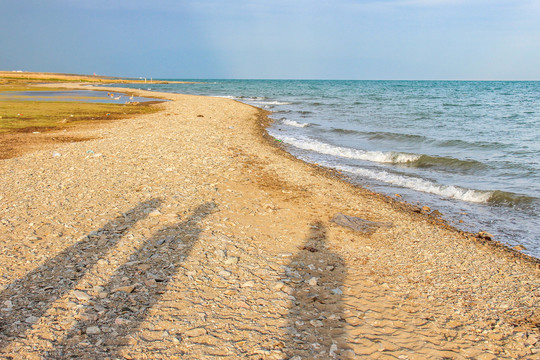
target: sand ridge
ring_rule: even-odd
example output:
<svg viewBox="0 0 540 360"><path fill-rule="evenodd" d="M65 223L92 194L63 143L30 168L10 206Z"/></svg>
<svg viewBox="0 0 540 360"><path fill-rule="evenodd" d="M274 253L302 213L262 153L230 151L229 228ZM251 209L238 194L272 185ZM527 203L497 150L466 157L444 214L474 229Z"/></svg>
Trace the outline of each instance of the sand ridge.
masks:
<svg viewBox="0 0 540 360"><path fill-rule="evenodd" d="M0 237L0 358L165 359L247 358L252 359L494 359L537 358L540 349L539 324L540 275L537 265L503 250L475 241L421 213L406 210L406 206L351 185L285 154L281 149L269 145L260 132L267 120L263 111L228 99L169 94L158 94L173 101L161 104L162 112L114 122L103 128L81 130L90 141L66 144L0 162ZM355 232L330 221L338 213L393 225L368 233ZM156 93L137 91L142 96Z"/></svg>

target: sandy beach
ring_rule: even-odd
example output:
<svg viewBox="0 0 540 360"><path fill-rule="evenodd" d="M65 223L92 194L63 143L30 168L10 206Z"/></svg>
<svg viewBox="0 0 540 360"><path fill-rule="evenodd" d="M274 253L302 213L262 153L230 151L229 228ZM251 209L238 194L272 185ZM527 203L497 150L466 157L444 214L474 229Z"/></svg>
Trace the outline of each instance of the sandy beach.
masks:
<svg viewBox="0 0 540 360"><path fill-rule="evenodd" d="M159 96L173 101L156 105L163 111L108 123L101 127L73 129L70 136L92 140L54 145L0 162L0 359L292 359L540 359L540 271L539 262L486 240L456 231L430 212L351 185L337 175L295 159L265 136L266 113L259 109L228 99L136 91L141 96ZM363 228L356 231L338 223L345 217L363 218Z"/></svg>

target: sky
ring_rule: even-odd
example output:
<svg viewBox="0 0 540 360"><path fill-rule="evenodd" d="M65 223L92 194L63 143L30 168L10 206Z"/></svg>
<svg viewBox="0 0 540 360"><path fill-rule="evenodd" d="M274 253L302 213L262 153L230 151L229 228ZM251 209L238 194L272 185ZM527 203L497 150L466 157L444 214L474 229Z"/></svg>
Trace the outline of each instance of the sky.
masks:
<svg viewBox="0 0 540 360"><path fill-rule="evenodd" d="M540 80L540 0L243 0L0 0L0 70L15 70L107 75L111 76L196 79L295 79L410 80L436 79L475 80Z"/></svg>

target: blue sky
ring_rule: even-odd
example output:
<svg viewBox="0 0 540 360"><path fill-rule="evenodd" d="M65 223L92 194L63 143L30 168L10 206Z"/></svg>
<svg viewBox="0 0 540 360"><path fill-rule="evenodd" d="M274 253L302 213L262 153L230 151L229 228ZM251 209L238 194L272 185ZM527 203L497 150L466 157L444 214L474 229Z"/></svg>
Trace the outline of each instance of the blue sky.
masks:
<svg viewBox="0 0 540 360"><path fill-rule="evenodd" d="M158 78L261 78L284 79L497 79L540 80L540 0L248 0L148 0L0 0L0 69L77 73L135 77L144 76Z"/></svg>

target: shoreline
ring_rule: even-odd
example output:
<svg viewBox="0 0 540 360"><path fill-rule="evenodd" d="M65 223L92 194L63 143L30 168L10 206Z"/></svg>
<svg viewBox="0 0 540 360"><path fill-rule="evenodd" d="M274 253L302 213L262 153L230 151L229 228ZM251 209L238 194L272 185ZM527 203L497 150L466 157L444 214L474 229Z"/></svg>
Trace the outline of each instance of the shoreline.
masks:
<svg viewBox="0 0 540 360"><path fill-rule="evenodd" d="M493 136L493 143L475 142L471 132L464 132L462 141L444 139L457 139L461 136L454 131L425 134L411 122L412 129L385 127L381 124L369 124L369 112L382 119L392 119L393 102L382 108L379 115L375 109L377 105L367 98L366 112L354 100L357 92L375 94L387 85L391 94L407 104L402 117L414 116L416 100L409 103L400 97L402 85L390 81L378 85L343 82L312 84L308 81L302 82L232 81L222 80L210 85L195 85L153 86L152 90L214 96L236 99L245 103L276 112L270 116L277 121L267 129L271 135L284 143L293 155L305 160L341 170L350 177L349 181L358 183L370 189L422 207L426 206L443 214L445 219L458 229L476 234L482 232L493 234L492 238L528 255L538 258L540 254L535 213L540 210L534 180L531 187L519 187L514 183L496 175L503 171L525 181L531 181L533 175L524 172L528 165L513 156L513 152L505 144L506 139ZM449 106L448 114L443 116L435 108L446 105L426 98L424 105L436 112L436 117L459 116L458 108ZM517 103L502 97L497 108L501 117L506 111L513 113L519 109ZM480 114L488 109L473 107L470 114L464 109L464 114L475 115L475 127L484 120ZM463 89L457 85L429 83L436 93L441 94L447 86ZM339 90L344 95L318 102L316 97ZM477 83L473 85L479 91L478 98L484 99L490 93L484 85ZM492 161L498 154L497 146L509 157L504 163ZM417 87L410 84L411 90L416 96L425 91L426 87ZM470 149L470 155L459 154L460 147ZM344 118L332 125L333 116L338 114ZM419 138L408 136L410 132L423 135ZM513 90L520 88L516 85L507 85ZM118 85L124 87L141 87L134 85ZM519 140L514 146L523 146ZM303 94L303 87L310 90ZM358 116L360 121L350 120ZM350 86L351 92L343 91Z"/></svg>
<svg viewBox="0 0 540 360"><path fill-rule="evenodd" d="M433 223L447 228L467 238L471 241L490 246L497 250L501 250L515 257L526 261L540 268L540 259L531 255L525 254L503 243L492 238L489 233L482 231L475 233L462 230L448 223L444 216L434 214L431 212L427 212L422 209L422 205L415 205L406 201L401 201L389 195L370 190L347 179L347 176L341 174L337 170L308 162L298 158L288 152L283 144L275 142L273 138L268 134L267 128L275 121L269 117L271 111L266 110L253 106L261 112L261 116L265 120L259 123L261 135L267 142L271 146L279 149L283 152L283 156L287 156L315 169L331 178L345 183L355 188L371 193L387 202L412 214L418 215L422 218L427 219ZM252 106L244 103L237 101L245 105Z"/></svg>
<svg viewBox="0 0 540 360"><path fill-rule="evenodd" d="M0 177L6 185L0 194L4 216L0 230L9 237L2 243L0 296L1 316L10 319L0 326L0 354L26 354L29 358L43 356L105 354L137 358L150 351L158 358L187 358L212 356L266 358L326 358L333 353L337 359L389 355L405 358L510 358L538 355L540 313L537 302L540 285L538 260L490 241L484 243L473 240L433 216L419 213L412 206L348 183L337 174L295 158L271 140L264 130L270 120L263 110L233 100L144 91L131 89L135 93L172 99L158 113L115 122L102 129L84 130L97 139L59 146L55 157L49 149L0 162ZM331 221L337 212L379 223L392 222L392 228L378 227L371 233L354 232ZM75 265L71 284L50 282ZM167 264L153 254L167 255ZM124 304L135 308L126 314ZM223 354L211 353L217 345Z"/></svg>

